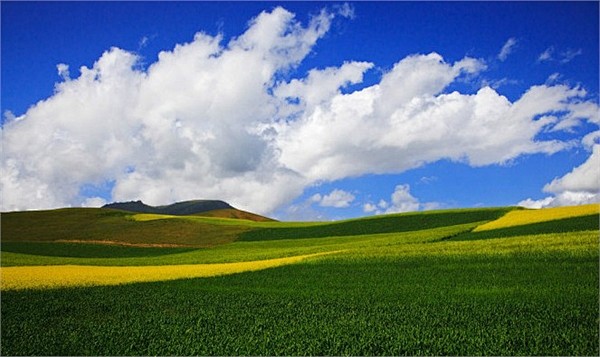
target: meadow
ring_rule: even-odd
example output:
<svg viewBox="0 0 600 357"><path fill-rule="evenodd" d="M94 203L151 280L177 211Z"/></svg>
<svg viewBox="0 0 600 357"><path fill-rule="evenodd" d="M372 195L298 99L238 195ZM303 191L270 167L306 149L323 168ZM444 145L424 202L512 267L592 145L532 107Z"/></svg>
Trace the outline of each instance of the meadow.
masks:
<svg viewBox="0 0 600 357"><path fill-rule="evenodd" d="M261 222L205 217L139 216L118 212L78 210L35 212L36 217L68 213L62 231L28 227L19 236L19 222L27 222L27 213L3 214L1 312L2 316L1 355L599 355L599 205L576 207L535 211L511 208L452 210L390 215L336 222ZM121 243L137 243L152 230L143 225L178 231L176 247L65 242L65 236L77 223L77 216L96 216L89 241L121 239ZM126 280L109 283L96 277L111 275L101 269L142 270L151 280ZM33 286L10 272L36 268ZM221 267L209 275L191 275L186 269L207 273L208 266ZM63 276L70 284L45 284L52 277ZM173 242L160 236L150 236L147 241L167 244ZM206 225L213 225L205 236L213 244L204 246L202 231ZM110 232L133 226L130 231L115 238ZM218 228L229 233L228 239L215 239ZM80 242L86 239L85 231L73 233ZM75 269L68 274L51 272L68 267ZM76 275L79 266L95 273ZM170 281L166 270L180 274ZM6 235L5 224L14 232Z"/></svg>

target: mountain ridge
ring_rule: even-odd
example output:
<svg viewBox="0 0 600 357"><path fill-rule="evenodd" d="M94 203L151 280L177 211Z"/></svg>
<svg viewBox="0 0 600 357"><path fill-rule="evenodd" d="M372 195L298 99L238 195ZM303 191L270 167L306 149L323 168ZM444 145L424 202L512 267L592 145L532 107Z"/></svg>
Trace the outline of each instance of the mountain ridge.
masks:
<svg viewBox="0 0 600 357"><path fill-rule="evenodd" d="M104 208L116 209L138 213L147 213L173 215L181 216L184 215L192 215L215 210L228 209L236 209L224 201L218 200L193 200L177 202L169 205L153 206L148 205L139 200L135 201L117 202L107 204L101 207Z"/></svg>
<svg viewBox="0 0 600 357"><path fill-rule="evenodd" d="M153 206L148 205L139 200L135 201L115 202L104 205L102 208L115 209L137 213L144 213L170 215L180 216L193 215L212 217L239 219L244 219L254 221L274 221L273 219L247 211L240 210L221 200L192 200L177 202L169 205Z"/></svg>

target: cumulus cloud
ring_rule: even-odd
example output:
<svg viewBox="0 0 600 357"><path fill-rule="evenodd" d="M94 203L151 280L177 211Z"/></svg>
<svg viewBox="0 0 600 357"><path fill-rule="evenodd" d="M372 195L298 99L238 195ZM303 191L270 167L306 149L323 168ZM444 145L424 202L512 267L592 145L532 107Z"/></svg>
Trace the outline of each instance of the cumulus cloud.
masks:
<svg viewBox="0 0 600 357"><path fill-rule="evenodd" d="M327 31L334 15L324 10L303 27L286 9L279 7L270 12L263 12L251 21L247 31L224 46L222 37L197 33L192 41L160 53L157 60L145 72L135 69L139 59L135 54L116 48L106 51L91 68L80 67L80 77L58 83L54 95L30 108L26 113L3 127L3 147L2 175L3 210L80 205L88 198L80 196L80 188L85 184L100 185L108 181L114 182L112 200L142 199L151 205L198 197L226 199L242 208L267 212L300 194L307 181L302 176L277 163L275 153L253 129L274 117L278 107L276 99L269 93L277 73L295 67ZM65 77L68 66L59 64L59 73Z"/></svg>
<svg viewBox="0 0 600 357"><path fill-rule="evenodd" d="M349 207L352 202L354 201L355 197L354 195L346 191L338 189L334 189L330 194L323 196L320 200L319 205L325 207L329 207L342 208Z"/></svg>
<svg viewBox="0 0 600 357"><path fill-rule="evenodd" d="M363 206L363 212L368 213L375 212L377 210L377 206L371 203L365 203Z"/></svg>
<svg viewBox="0 0 600 357"><path fill-rule="evenodd" d="M280 160L286 167L301 173L310 180L333 180L370 173L400 172L444 158L477 166L505 163L523 154L542 153L550 154L569 147L569 143L556 140L538 140L538 133L551 129L579 108L582 102L597 108L594 103L582 100L586 93L581 89L562 85L552 86L543 85L531 87L521 98L513 103L487 86L474 94L466 95L458 92L439 93L450 83L466 71L474 71L483 68L482 64L468 58L453 64L447 64L439 54L409 56L401 61L388 73L384 74L380 83L348 94L337 94L325 105L320 105L310 112L304 112L298 120L272 125L276 134L272 143L280 153Z"/></svg>
<svg viewBox="0 0 600 357"><path fill-rule="evenodd" d="M422 202L410 193L410 185L406 184L401 184L396 186L394 192L391 194L389 203L383 199L376 205L370 202L363 204L363 211L366 213L384 214L409 212L416 211L437 209L442 206L436 202Z"/></svg>
<svg viewBox="0 0 600 357"><path fill-rule="evenodd" d="M294 79L288 83L284 82L280 83L276 88L274 92L276 97L288 101L293 100L297 101L297 104L292 104L283 108L289 112L284 113L279 112L285 116L314 111L317 106L322 105L328 102L335 96L340 94L340 89L348 85L362 82L364 73L373 67L373 63L361 62L346 62L340 67L330 67L322 70L316 69L310 70L307 77L303 79Z"/></svg>
<svg viewBox="0 0 600 357"><path fill-rule="evenodd" d="M328 31L335 16L353 17L353 8L341 6L331 11L325 9L302 25L291 12L279 7L251 19L245 32L225 43L223 37L197 33L190 42L176 45L173 50L159 53L158 60L141 70L138 55L115 47L108 50L90 67L80 66L78 75L64 63L56 67L63 80L56 84L54 95L30 107L24 115L7 119L2 128L3 153L1 164L2 210L10 210L100 204L94 197L86 197L84 187L105 187L110 183L110 200L140 200L154 205L195 198L219 198L243 209L267 214L298 197L305 188L316 183L367 174L397 173L445 158L475 166L502 164L525 154L552 153L573 146L571 142L542 138L538 134L571 129L584 122L598 126L597 104L587 99L583 88L558 85L532 86L514 103L488 86L472 94L445 91L452 82L477 75L487 68L483 60L467 57L449 64L439 53L415 54L400 60L375 84L347 93L341 90L349 85L362 83L364 74L375 66L370 62L349 61L325 68L313 68L304 76L282 81L281 72L289 76ZM421 208L424 204L412 201L408 187L398 186L397 199L377 204L379 210ZM321 204L350 204L354 198L335 191L318 199ZM586 141L592 145L596 137L591 135Z"/></svg>
<svg viewBox="0 0 600 357"><path fill-rule="evenodd" d="M497 57L501 61L505 61L507 58L513 51L518 42L516 38L513 37L508 39L501 49Z"/></svg>
<svg viewBox="0 0 600 357"><path fill-rule="evenodd" d="M560 206L586 204L600 202L600 144L595 144L589 158L580 166L576 167L570 172L560 178L556 178L551 182L544 186L543 191L552 195L539 200L533 200L529 198L518 203L518 205L530 208L538 208Z"/></svg>
<svg viewBox="0 0 600 357"><path fill-rule="evenodd" d="M410 192L410 187L407 183L406 185L397 185L394 191L391 196L391 204L389 208L387 208L386 213L397 213L414 211L418 211L420 207L420 203Z"/></svg>

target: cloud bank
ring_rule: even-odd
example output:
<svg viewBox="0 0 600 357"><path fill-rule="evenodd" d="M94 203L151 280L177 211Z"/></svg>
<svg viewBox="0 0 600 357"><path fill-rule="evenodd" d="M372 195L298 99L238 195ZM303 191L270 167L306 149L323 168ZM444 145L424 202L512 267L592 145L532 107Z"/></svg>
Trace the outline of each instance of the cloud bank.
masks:
<svg viewBox="0 0 600 357"><path fill-rule="evenodd" d="M538 153L553 154L577 143L545 138L541 134L568 130L582 121L597 125L598 105L586 99L585 89L563 85L533 85L514 103L487 86L472 94L445 91L453 82L474 76L487 69L484 60L468 57L449 64L439 53L413 54L400 60L374 84L345 94L342 89L362 83L364 74L376 65L369 62L346 61L337 67L313 68L305 76L283 81L281 73L292 73L329 29L335 16L353 16L347 7L323 11L303 25L290 12L280 7L251 19L246 32L224 44L223 37L197 33L192 41L160 53L157 61L142 71L137 54L117 48L108 49L91 67L81 67L77 78L66 63L56 66L60 77L54 95L30 107L24 115L9 119L2 128L2 211L100 204L103 198L87 195L85 188L112 186L110 199L117 201L140 199L153 206L193 198L221 198L240 208L267 214L299 197L305 188L319 182L367 174L397 173L443 159L480 166L506 163L522 155ZM400 187L391 205L400 209L411 204L407 187ZM322 205L350 204L352 199L334 192L320 199ZM568 176L547 186L552 193L572 186ZM588 137L589 148L599 135Z"/></svg>

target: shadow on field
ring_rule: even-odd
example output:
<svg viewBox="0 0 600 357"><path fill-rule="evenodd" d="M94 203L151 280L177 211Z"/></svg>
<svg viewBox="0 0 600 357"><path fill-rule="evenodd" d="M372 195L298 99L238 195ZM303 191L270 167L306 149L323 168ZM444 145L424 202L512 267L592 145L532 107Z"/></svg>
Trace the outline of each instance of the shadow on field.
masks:
<svg viewBox="0 0 600 357"><path fill-rule="evenodd" d="M85 258L119 258L150 257L189 252L198 248L181 248L177 247L173 248L132 247L112 245L73 243L39 242L1 242L1 251L6 252L45 256Z"/></svg>
<svg viewBox="0 0 600 357"><path fill-rule="evenodd" d="M405 232L478 222L496 220L513 208L493 208L489 209L420 212L416 214L402 214L335 222L298 227L265 228L242 232L239 241L259 241L289 239L316 238L388 233Z"/></svg>
<svg viewBox="0 0 600 357"><path fill-rule="evenodd" d="M457 241L476 240L502 238L517 236L552 233L562 233L595 230L599 230L600 226L599 215L589 215L549 221L531 224L490 230L475 232L468 232L459 234L448 238L448 240Z"/></svg>

